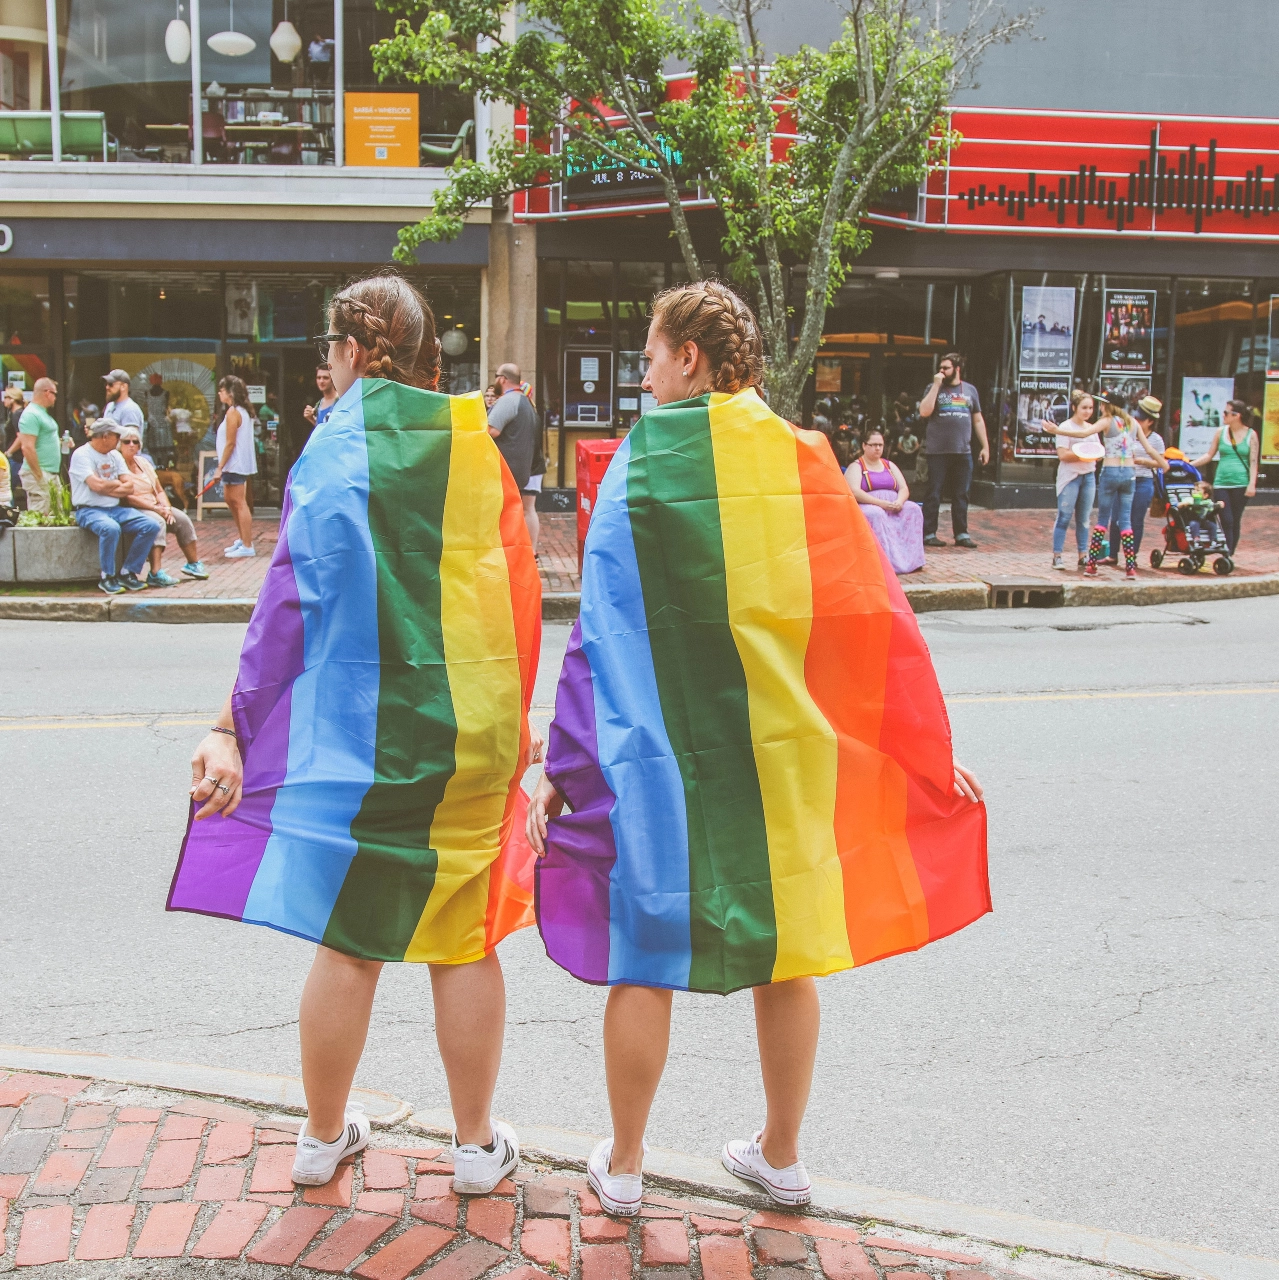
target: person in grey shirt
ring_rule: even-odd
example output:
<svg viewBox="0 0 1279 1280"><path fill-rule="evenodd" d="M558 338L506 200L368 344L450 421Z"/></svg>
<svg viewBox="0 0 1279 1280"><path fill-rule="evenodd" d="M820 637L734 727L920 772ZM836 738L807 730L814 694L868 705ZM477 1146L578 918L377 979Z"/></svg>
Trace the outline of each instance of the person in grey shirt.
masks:
<svg viewBox="0 0 1279 1280"><path fill-rule="evenodd" d="M130 397L130 376L127 371L117 368L104 375L106 405L102 417L120 427L133 426L145 438L146 421L140 406Z"/></svg>
<svg viewBox="0 0 1279 1280"><path fill-rule="evenodd" d="M537 415L533 407L521 389L521 371L515 364L507 363L497 368L495 383L500 395L488 414L489 429L515 480L518 489L522 492L528 483L534 455L537 432Z"/></svg>

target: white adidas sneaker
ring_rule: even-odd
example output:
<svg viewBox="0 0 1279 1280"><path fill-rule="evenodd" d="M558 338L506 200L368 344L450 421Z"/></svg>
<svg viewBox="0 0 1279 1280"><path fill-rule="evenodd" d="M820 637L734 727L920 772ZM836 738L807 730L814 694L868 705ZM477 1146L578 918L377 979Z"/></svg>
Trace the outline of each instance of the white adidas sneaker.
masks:
<svg viewBox="0 0 1279 1280"><path fill-rule="evenodd" d="M452 1185L455 1194L486 1195L517 1167L519 1160L519 1145L516 1133L511 1126L500 1120L492 1120L493 1144L492 1152L477 1144L458 1145L455 1134L452 1143L454 1173Z"/></svg>
<svg viewBox="0 0 1279 1280"><path fill-rule="evenodd" d="M750 1141L733 1140L726 1143L722 1153L722 1164L727 1171L762 1188L775 1203L792 1206L808 1204L811 1200L811 1183L804 1164L800 1161L782 1169L773 1168L764 1157L760 1144L761 1131Z"/></svg>
<svg viewBox="0 0 1279 1280"><path fill-rule="evenodd" d="M633 1217L639 1213L642 1195L642 1175L609 1173L614 1139L608 1138L597 1144L588 1160L588 1181L606 1212L617 1217ZM643 1148L647 1153L648 1147L646 1142Z"/></svg>
<svg viewBox="0 0 1279 1280"><path fill-rule="evenodd" d="M292 1174L293 1183L309 1186L322 1186L331 1181L342 1158L365 1149L370 1139L370 1123L359 1104L349 1104L345 1111L345 1129L334 1141L326 1143L307 1135L305 1121L299 1134Z"/></svg>

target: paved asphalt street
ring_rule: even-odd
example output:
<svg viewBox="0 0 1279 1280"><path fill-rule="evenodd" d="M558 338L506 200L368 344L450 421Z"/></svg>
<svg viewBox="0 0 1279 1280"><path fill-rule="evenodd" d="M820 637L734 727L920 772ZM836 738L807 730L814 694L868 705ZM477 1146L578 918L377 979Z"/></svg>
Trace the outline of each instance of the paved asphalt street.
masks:
<svg viewBox="0 0 1279 1280"><path fill-rule="evenodd" d="M988 788L994 913L951 940L822 982L825 1028L804 1146L812 1172L923 1195L1279 1258L1279 1091L1276 1087L1276 826L1279 821L1279 598L1191 606L926 615L922 622L947 692L959 758L977 770ZM162 911L183 827L188 753L230 684L243 627L0 623L6 672L0 738L4 833L0 846L0 1042L297 1073L296 1002L312 948L267 930ZM546 960L531 929L504 944L510 1011L498 1110L513 1120L602 1133L608 1124L599 1044L604 992L577 983ZM673 1053L648 1136L658 1146L713 1155L727 1136L748 1135L763 1117L748 996L677 998ZM446 1105L425 972L389 965L359 1081L431 1107ZM546 723L567 627L548 625L537 704Z"/></svg>

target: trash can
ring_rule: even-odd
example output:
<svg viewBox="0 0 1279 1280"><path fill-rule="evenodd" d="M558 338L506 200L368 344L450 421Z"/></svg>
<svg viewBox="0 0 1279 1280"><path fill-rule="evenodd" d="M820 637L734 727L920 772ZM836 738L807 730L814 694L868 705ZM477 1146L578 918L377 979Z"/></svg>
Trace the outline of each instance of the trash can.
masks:
<svg viewBox="0 0 1279 1280"><path fill-rule="evenodd" d="M622 442L620 438L579 440L576 445L577 513L577 541L579 574L582 566L585 539L601 482L613 456Z"/></svg>

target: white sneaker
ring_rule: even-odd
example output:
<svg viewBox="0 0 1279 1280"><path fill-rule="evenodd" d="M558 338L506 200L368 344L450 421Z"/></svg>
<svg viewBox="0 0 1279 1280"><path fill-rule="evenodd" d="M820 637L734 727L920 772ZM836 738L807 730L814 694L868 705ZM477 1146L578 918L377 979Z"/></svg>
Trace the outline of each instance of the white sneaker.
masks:
<svg viewBox="0 0 1279 1280"><path fill-rule="evenodd" d="M519 1145L516 1133L511 1126L499 1119L491 1121L494 1149L490 1151L476 1144L458 1145L455 1134L452 1143L454 1170L452 1186L455 1194L486 1195L517 1167L519 1160Z"/></svg>
<svg viewBox="0 0 1279 1280"><path fill-rule="evenodd" d="M224 550L229 551L238 548L244 545L241 539L238 537Z"/></svg>
<svg viewBox="0 0 1279 1280"><path fill-rule="evenodd" d="M322 1186L331 1181L342 1158L365 1149L370 1139L370 1123L359 1104L349 1104L345 1111L345 1130L335 1141L327 1143L306 1135L305 1121L299 1134L292 1174L293 1183L309 1186Z"/></svg>
<svg viewBox="0 0 1279 1280"><path fill-rule="evenodd" d="M256 557L256 550L251 546L240 544L227 548L223 553L225 558L249 558Z"/></svg>
<svg viewBox="0 0 1279 1280"><path fill-rule="evenodd" d="M597 1144L588 1160L588 1181L606 1212L617 1217L633 1217L639 1213L642 1195L642 1175L609 1173L614 1139L608 1138ZM646 1142L643 1151L649 1151Z"/></svg>
<svg viewBox="0 0 1279 1280"><path fill-rule="evenodd" d="M762 1133L756 1133L750 1142L735 1140L725 1144L722 1154L722 1164L727 1171L762 1188L774 1202L784 1205L807 1205L811 1199L811 1185L805 1166L799 1161L783 1169L775 1169L765 1160L759 1141Z"/></svg>

